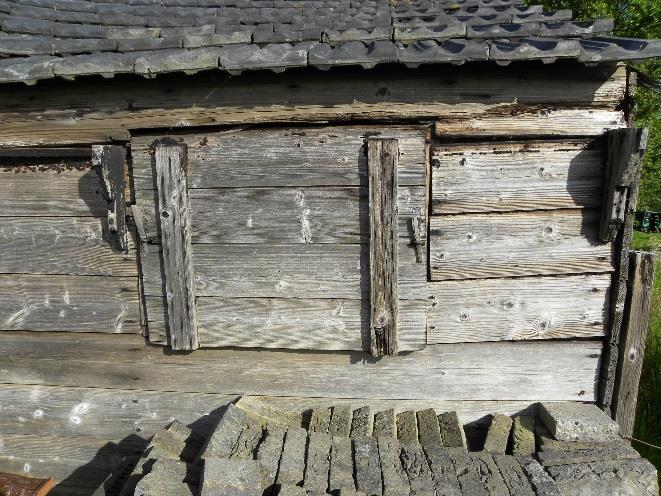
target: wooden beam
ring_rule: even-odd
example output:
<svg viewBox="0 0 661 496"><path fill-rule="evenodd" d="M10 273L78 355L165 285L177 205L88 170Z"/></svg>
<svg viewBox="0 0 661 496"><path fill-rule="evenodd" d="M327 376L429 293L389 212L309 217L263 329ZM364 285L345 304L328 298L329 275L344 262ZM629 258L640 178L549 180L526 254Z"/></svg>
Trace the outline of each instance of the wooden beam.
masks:
<svg viewBox="0 0 661 496"><path fill-rule="evenodd" d="M98 174L104 191L104 196L109 205L107 221L110 231L116 234L120 248L124 253L128 252L128 237L127 233L125 195L126 152L123 146L109 145L93 145L92 150L92 163Z"/></svg>
<svg viewBox="0 0 661 496"><path fill-rule="evenodd" d="M620 433L625 437L631 437L633 432L639 383L644 358L646 341L648 330L653 290L654 264L655 258L652 253L632 252L630 258L629 290L619 354L616 389L613 402L615 419L620 427Z"/></svg>
<svg viewBox="0 0 661 496"><path fill-rule="evenodd" d="M625 128L627 129L613 130L608 133L608 156L604 181L602 216L599 233L599 238L603 241L614 241L620 228L623 224L626 211L626 204L628 191L636 177L641 166L642 157L646 148L648 136L648 129Z"/></svg>
<svg viewBox="0 0 661 496"><path fill-rule="evenodd" d="M186 174L186 147L178 143L155 143L154 152L159 206L163 260L168 308L168 317L171 347L175 350L193 350L199 347L197 328L194 273L192 257L191 230L191 223Z"/></svg>
<svg viewBox="0 0 661 496"><path fill-rule="evenodd" d="M398 284L397 185L398 142L394 139L368 139L368 150L370 243L370 350L373 356L378 357L386 355L395 356L398 352L398 301L397 282Z"/></svg>

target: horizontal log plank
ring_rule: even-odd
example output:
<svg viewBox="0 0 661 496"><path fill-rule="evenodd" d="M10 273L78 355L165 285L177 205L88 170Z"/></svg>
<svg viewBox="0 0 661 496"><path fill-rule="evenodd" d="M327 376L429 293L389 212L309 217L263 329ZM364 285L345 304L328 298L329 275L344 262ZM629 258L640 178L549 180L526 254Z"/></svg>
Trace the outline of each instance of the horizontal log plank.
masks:
<svg viewBox="0 0 661 496"><path fill-rule="evenodd" d="M445 69L442 78L434 68L406 69L341 70L333 79L317 71L289 71L283 75L245 74L219 83L216 75L199 74L194 78L178 75L165 75L158 86L140 77L117 77L110 81L78 82L74 85L53 81L36 89L14 86L0 97L1 118L0 143L6 146L29 146L37 144L96 143L114 139L129 139L129 129L225 125L245 125L249 123L370 119L452 118L459 116L483 116L492 110L505 114L523 105L536 104L598 106L614 109L625 96L626 74L623 67L605 66L586 70L583 66L545 67L523 64L516 68L487 67L483 65Z"/></svg>
<svg viewBox="0 0 661 496"><path fill-rule="evenodd" d="M432 162L432 213L437 214L455 214L459 213L593 207L600 207L605 155L603 149L590 149L591 142L538 142L445 145L440 145L433 149Z"/></svg>
<svg viewBox="0 0 661 496"><path fill-rule="evenodd" d="M272 187L258 188L189 189L192 214L192 243L284 243L321 243L325 244L342 243L352 244L369 242L369 228L367 187L319 187L309 188ZM399 231L400 238L407 242L411 240L411 217L425 218L425 191L423 186L403 186L398 189ZM141 193L148 198L139 204L145 218L144 237L154 243L160 243L159 224L152 194L152 189ZM426 239L426 232L422 232L421 240Z"/></svg>
<svg viewBox="0 0 661 496"><path fill-rule="evenodd" d="M372 136L397 138L400 144L400 184L405 186L424 185L424 146L426 130L421 127L373 126L363 126L304 127L244 130L198 134L176 135L170 136L188 146L189 174L189 185L191 189L202 188L312 186L350 186L367 185L367 162L365 140ZM151 145L160 136L141 136L132 139L133 172L136 189L155 189Z"/></svg>
<svg viewBox="0 0 661 496"><path fill-rule="evenodd" d="M306 244L274 245L241 244L193 244L194 269L196 276L196 292L199 296L312 298L368 299L369 273L369 254L367 245ZM416 263L415 248L404 242L399 243L399 278L398 291L400 299L419 299L425 290L426 268L424 263ZM145 294L151 296L163 295L159 247L147 245L141 258Z"/></svg>
<svg viewBox="0 0 661 496"><path fill-rule="evenodd" d="M197 299L198 329L201 347L213 348L222 346L331 350L367 350L369 343L368 304L366 300L312 299L294 298L216 298L202 297ZM425 347L426 300L399 300L400 349L404 351L419 350ZM167 338L165 324L163 298L155 297L146 297L149 332L149 339L152 344L167 345Z"/></svg>
<svg viewBox="0 0 661 496"><path fill-rule="evenodd" d="M4 274L0 276L0 330L60 331L79 332L140 333L139 318L139 301L136 277L68 276L20 275Z"/></svg>
<svg viewBox="0 0 661 496"><path fill-rule="evenodd" d="M611 279L609 274L556 277L529 277L523 278L433 282L427 284L431 302L428 314L427 339L429 344L460 342L465 342L596 337L605 335L609 299L608 295Z"/></svg>
<svg viewBox="0 0 661 496"><path fill-rule="evenodd" d="M299 352L252 350L198 350L192 355L166 354L161 347L145 347L141 336L121 335L53 333L48 334L0 332L0 346L5 352L0 359L0 383L132 389L171 390L225 394L248 394L286 396L321 396L345 398L452 400L568 400L595 401L595 381L603 343L596 341L490 343L452 344L428 346L425 350L375 362L364 352Z"/></svg>
<svg viewBox="0 0 661 496"><path fill-rule="evenodd" d="M478 214L432 217L430 221L430 263L432 280L450 280L539 275L551 275L594 272L609 272L613 270L612 244L597 241L599 215L597 210L557 210L496 214Z"/></svg>
<svg viewBox="0 0 661 496"><path fill-rule="evenodd" d="M107 218L75 217L0 217L0 273L66 274L73 275L137 276L137 268L136 253L133 242L129 242L129 253L121 253L115 236L107 231Z"/></svg>
<svg viewBox="0 0 661 496"><path fill-rule="evenodd" d="M103 217L107 215L108 206L101 193L101 187L96 172L87 166L70 166L60 164L56 166L0 166L0 216L88 216Z"/></svg>

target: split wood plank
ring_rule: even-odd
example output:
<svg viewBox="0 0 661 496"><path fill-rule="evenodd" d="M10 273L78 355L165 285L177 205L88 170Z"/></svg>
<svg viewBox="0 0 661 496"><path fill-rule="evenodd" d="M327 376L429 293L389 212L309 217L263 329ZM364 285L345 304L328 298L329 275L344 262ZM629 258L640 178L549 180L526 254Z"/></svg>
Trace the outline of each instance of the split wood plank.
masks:
<svg viewBox="0 0 661 496"><path fill-rule="evenodd" d="M0 217L0 249L2 253L0 260L0 273L18 273L76 275L137 276L136 250L130 232L128 253L120 252L114 238L108 235L105 218L77 217Z"/></svg>
<svg viewBox="0 0 661 496"><path fill-rule="evenodd" d="M107 204L102 195L98 176L91 167L90 162L74 162L51 165L0 166L0 215L6 217L47 216L67 217L65 216L107 217Z"/></svg>
<svg viewBox="0 0 661 496"><path fill-rule="evenodd" d="M26 275L0 274L0 330L58 331L104 333L140 333L137 278L131 277Z"/></svg>
<svg viewBox="0 0 661 496"><path fill-rule="evenodd" d="M598 274L556 277L552 276L500 279L428 282L428 292L430 300L427 327L427 339L429 344L457 342L468 342L597 337L606 335L609 302L610 274Z"/></svg>
<svg viewBox="0 0 661 496"><path fill-rule="evenodd" d="M196 189L274 187L307 187L368 186L367 156L365 140L372 137L397 138L399 143L399 185L404 186L425 186L425 161L424 146L426 129L420 126L372 125L368 126L297 127L231 130L227 131L172 135L170 138L188 146L189 174L189 189ZM133 174L136 190L156 190L149 146L157 136L139 136L132 138Z"/></svg>
<svg viewBox="0 0 661 496"><path fill-rule="evenodd" d="M397 291L398 281L397 191L398 169L398 143L396 139L379 139L369 138L368 143L369 192L370 244L370 351L373 356L378 357L386 355L396 356L399 350L398 337L398 295Z"/></svg>
<svg viewBox="0 0 661 496"><path fill-rule="evenodd" d="M432 280L478 279L500 277L609 272L613 270L612 243L600 243L597 239L599 213L591 210L562 210L558 211L539 211L496 214L478 214L434 217L430 218L430 263Z"/></svg>
<svg viewBox="0 0 661 496"><path fill-rule="evenodd" d="M620 342L620 348L614 407L615 419L620 427L620 434L625 437L631 437L633 432L639 384L645 351L646 340L648 332L653 290L654 268L655 256L651 253L632 252L630 258L630 270L628 298L623 333L623 338Z"/></svg>
<svg viewBox="0 0 661 496"><path fill-rule="evenodd" d="M109 230L116 235L121 251L128 252L128 232L126 221L125 186L126 162L126 151L123 146L113 145L93 145L92 150L92 163L99 175L104 194L109 206L107 216Z"/></svg>
<svg viewBox="0 0 661 496"><path fill-rule="evenodd" d="M150 82L135 78L118 85L115 81L81 82L75 85L55 84L40 89L15 87L0 97L1 119L0 142L7 146L105 142L110 139L128 139L130 129L225 125L272 122L349 120L430 119L462 116L509 115L527 105L545 104L578 107L571 117L543 128L543 132L553 133L560 129L572 129L580 133L612 127L617 118L586 112L592 107L614 111L625 95L626 70L613 65L578 71L572 69L558 70L556 65L531 70L528 65L506 70L481 66L449 68L441 79L431 68L408 71L339 69L341 74L331 79L321 74L281 74L275 79L263 74L244 74L218 85L217 77L200 74L193 80L184 76L171 75L168 83L156 88ZM526 130L533 129L538 125L532 122ZM484 124L489 134L494 133Z"/></svg>
<svg viewBox="0 0 661 496"><path fill-rule="evenodd" d="M193 350L199 347L195 301L195 280L192 256L191 231L191 224L186 175L186 146L161 143L155 146L155 163L158 191L165 287L168 311L168 326L170 333L170 344L173 350Z"/></svg>
<svg viewBox="0 0 661 496"><path fill-rule="evenodd" d="M219 347L223 346L329 350L363 350L369 347L369 325L366 315L366 300L332 299L197 297L198 333L201 347ZM398 300L400 350L406 351L423 349L427 342L424 331L426 325L426 300ZM149 339L152 344L167 345L166 307L162 297L145 296L149 330Z"/></svg>
<svg viewBox="0 0 661 496"><path fill-rule="evenodd" d="M599 233L599 238L603 241L614 241L625 219L628 190L638 176L647 142L649 133L648 129L627 128L612 131L608 133L608 157L604 179L604 189L602 215Z"/></svg>
<svg viewBox="0 0 661 496"><path fill-rule="evenodd" d="M437 145L432 151L432 213L437 214L452 214L472 212L497 212L524 210L600 207L605 155L603 147L589 141L534 141L498 143Z"/></svg>
<svg viewBox="0 0 661 496"><path fill-rule="evenodd" d="M357 352L332 353L249 350L199 350L193 355L164 354L161 348L145 346L142 336L121 335L50 333L0 333L0 344L5 354L0 369L0 383L133 389L168 390L175 386L178 391L287 396L318 396L320 391L330 398L351 398L355 398L438 400L525 400L532 401L559 400L594 401L602 343L593 341L486 343L435 345L413 354L399 356L397 360L371 361L368 354ZM287 365L287 374L282 374L283 364ZM410 388L411 381L415 381L416 387Z"/></svg>

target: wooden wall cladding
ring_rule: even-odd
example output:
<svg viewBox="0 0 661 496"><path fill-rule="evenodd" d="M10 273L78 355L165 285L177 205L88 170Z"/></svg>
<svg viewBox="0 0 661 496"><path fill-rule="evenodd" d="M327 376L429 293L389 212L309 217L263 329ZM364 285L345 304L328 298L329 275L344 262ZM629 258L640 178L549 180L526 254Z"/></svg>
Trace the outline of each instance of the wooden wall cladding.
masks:
<svg viewBox="0 0 661 496"><path fill-rule="evenodd" d="M127 254L122 252L107 226L108 205L102 194L98 177L88 159L47 158L7 159L0 166L0 314L0 331L13 330L136 333L140 331L136 251L131 240Z"/></svg>
<svg viewBox="0 0 661 496"><path fill-rule="evenodd" d="M398 227L400 351L419 349L425 345L426 279L425 232L421 236L422 247L412 245L413 218L425 222L425 129L406 127L335 127L327 128L262 129L170 136L188 147L188 181L192 223L191 228L200 343L202 347L229 346L339 350L366 350L369 340L369 226L366 138L371 137L397 138L399 148ZM143 279L151 343L167 343L163 298L159 224L156 220L154 174L151 147L155 136L142 136L132 140L133 171L137 210L143 218L143 239L151 242L142 246Z"/></svg>
<svg viewBox="0 0 661 496"><path fill-rule="evenodd" d="M598 236L606 153L604 140L598 138L589 140L500 142L438 145L432 151L432 214L429 236L430 302L428 317L428 343L434 343L589 337L602 337L606 333L610 282L613 265L613 244L599 241Z"/></svg>

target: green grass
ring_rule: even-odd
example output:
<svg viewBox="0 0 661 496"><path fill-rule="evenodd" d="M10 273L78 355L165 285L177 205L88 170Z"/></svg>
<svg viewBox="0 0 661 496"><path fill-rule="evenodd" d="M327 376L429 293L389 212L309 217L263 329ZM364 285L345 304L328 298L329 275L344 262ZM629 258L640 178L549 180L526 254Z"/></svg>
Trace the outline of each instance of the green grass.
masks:
<svg viewBox="0 0 661 496"><path fill-rule="evenodd" d="M650 324L640 384L634 433L634 437L657 446L661 446L661 234L654 234L634 232L633 248L638 250L653 251L657 253ZM648 447L634 441L633 446L645 457L649 459L657 467L661 478L661 450Z"/></svg>

